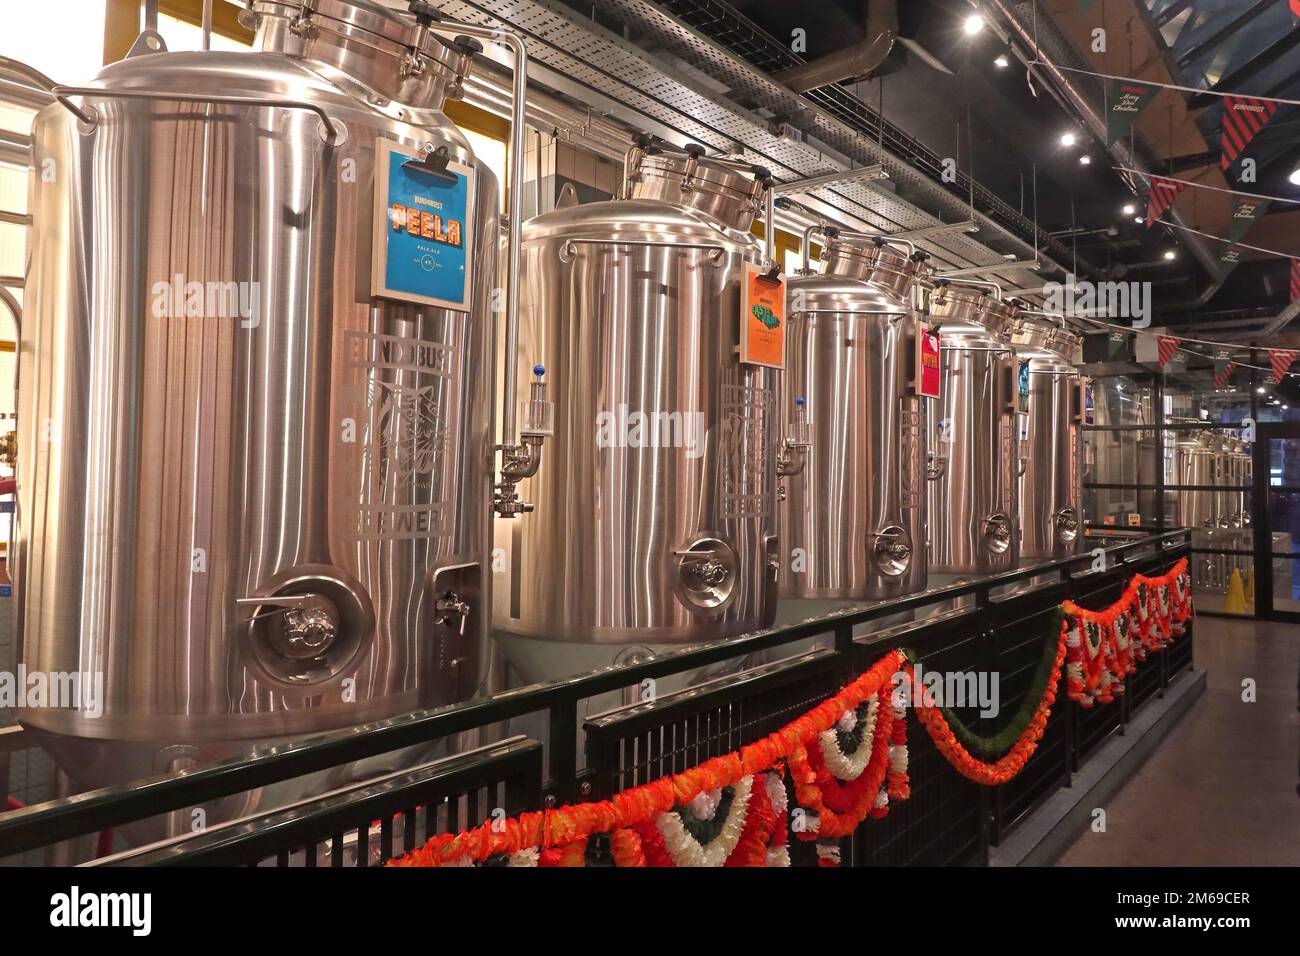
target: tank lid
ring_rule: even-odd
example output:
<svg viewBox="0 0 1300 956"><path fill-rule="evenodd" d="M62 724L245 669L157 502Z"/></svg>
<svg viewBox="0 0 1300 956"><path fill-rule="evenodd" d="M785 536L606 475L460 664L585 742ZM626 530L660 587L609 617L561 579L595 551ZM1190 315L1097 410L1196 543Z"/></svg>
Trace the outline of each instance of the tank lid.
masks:
<svg viewBox="0 0 1300 956"><path fill-rule="evenodd" d="M624 189L624 198L660 200L694 208L723 222L732 228L747 231L760 211L765 191L771 186L771 174L766 168L727 158L706 156L703 147L695 143L679 149L645 135L637 136L626 160L627 178Z"/></svg>
<svg viewBox="0 0 1300 956"><path fill-rule="evenodd" d="M1022 311L1016 317L1011 328L1011 341L1018 352L1030 353L1035 351L1068 361L1072 360L1075 351L1082 343L1082 335L1066 327L1062 321L1053 321L1050 317L1030 314Z"/></svg>
<svg viewBox="0 0 1300 956"><path fill-rule="evenodd" d="M905 298L919 279L930 271L921 258L910 256L903 250L880 239L859 234L842 235L838 231L828 230L822 253L824 264L822 275L858 279L884 288L898 297Z"/></svg>
<svg viewBox="0 0 1300 956"><path fill-rule="evenodd" d="M930 297L930 315L942 323L967 323L979 326L998 338L1007 339L1011 325L1020 310L1015 303L999 300L985 290L971 286L949 284L941 280Z"/></svg>

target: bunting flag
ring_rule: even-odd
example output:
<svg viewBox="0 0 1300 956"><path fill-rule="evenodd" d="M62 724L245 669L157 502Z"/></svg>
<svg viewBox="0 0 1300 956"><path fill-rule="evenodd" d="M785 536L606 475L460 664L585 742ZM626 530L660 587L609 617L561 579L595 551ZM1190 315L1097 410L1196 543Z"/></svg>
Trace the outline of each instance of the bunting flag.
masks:
<svg viewBox="0 0 1300 956"><path fill-rule="evenodd" d="M1232 359L1235 351L1230 347L1216 347L1213 354L1214 368L1214 386L1219 389L1226 383L1231 373L1233 364Z"/></svg>
<svg viewBox="0 0 1300 956"><path fill-rule="evenodd" d="M1232 218L1230 224L1230 242L1237 242L1242 240L1255 224L1268 211L1270 200L1260 197L1236 197L1234 201Z"/></svg>
<svg viewBox="0 0 1300 956"><path fill-rule="evenodd" d="M1172 336L1160 335L1158 338L1158 355L1159 365L1164 369L1177 353L1180 342L1178 338Z"/></svg>
<svg viewBox="0 0 1300 956"><path fill-rule="evenodd" d="M1245 96L1226 96L1224 100L1221 146L1222 150L1221 169L1226 171L1263 127L1278 111L1278 104L1271 100L1263 100Z"/></svg>
<svg viewBox="0 0 1300 956"><path fill-rule="evenodd" d="M1108 81L1106 90L1107 114L1107 145L1110 146L1128 134L1139 114L1152 102L1159 91L1158 87L1126 79Z"/></svg>
<svg viewBox="0 0 1300 956"><path fill-rule="evenodd" d="M1108 359L1112 361L1122 359L1127 357L1128 350L1129 334L1124 332L1113 331L1108 334Z"/></svg>
<svg viewBox="0 0 1300 956"><path fill-rule="evenodd" d="M1148 195L1148 206L1145 224L1148 229L1163 216L1164 212L1171 207L1176 198L1186 186L1185 182L1181 182L1154 176L1151 180L1150 189Z"/></svg>
<svg viewBox="0 0 1300 956"><path fill-rule="evenodd" d="M1244 260L1245 252L1243 247L1233 244L1226 246L1219 257L1216 278L1221 284L1233 270Z"/></svg>
<svg viewBox="0 0 1300 956"><path fill-rule="evenodd" d="M1272 350L1269 355L1275 379L1279 383L1283 381L1290 367L1293 363L1298 353L1294 351L1284 350Z"/></svg>
<svg viewBox="0 0 1300 956"><path fill-rule="evenodd" d="M1300 300L1300 259L1292 259L1290 273L1290 302L1295 302Z"/></svg>

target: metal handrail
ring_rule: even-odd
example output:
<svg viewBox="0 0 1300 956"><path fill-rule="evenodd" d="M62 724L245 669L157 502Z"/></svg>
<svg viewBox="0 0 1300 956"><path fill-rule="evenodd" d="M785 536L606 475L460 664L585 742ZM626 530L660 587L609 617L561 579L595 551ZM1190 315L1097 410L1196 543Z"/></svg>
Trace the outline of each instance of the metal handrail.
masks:
<svg viewBox="0 0 1300 956"><path fill-rule="evenodd" d="M330 146L340 145L346 135L345 127L331 119L323 107L315 103L299 100L276 99L259 96L228 94L192 94L161 90L114 89L56 86L50 92L61 104L89 126L96 126L100 114L92 107L81 108L72 102L70 97L151 100L205 104L289 109L309 111L317 116L323 128L323 141Z"/></svg>

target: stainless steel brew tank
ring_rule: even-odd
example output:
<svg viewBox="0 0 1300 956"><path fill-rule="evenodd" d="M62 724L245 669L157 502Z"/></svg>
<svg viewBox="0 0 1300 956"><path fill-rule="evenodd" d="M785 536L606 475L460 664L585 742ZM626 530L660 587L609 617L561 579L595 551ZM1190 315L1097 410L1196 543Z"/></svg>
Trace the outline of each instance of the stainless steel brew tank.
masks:
<svg viewBox="0 0 1300 956"><path fill-rule="evenodd" d="M26 725L61 735L107 742L64 764L84 782L158 772L230 754L244 740L318 731L469 697L479 687L488 623L493 401L491 292L497 235L497 183L439 109L469 64L471 46L440 40L380 6L358 0L317 0L311 5L259 3L261 53L146 53L106 67L91 84L98 91L68 98L96 121L91 128L57 102L40 113L34 127L34 241L21 350L19 623L27 669L103 671L104 715L42 708L20 712ZM372 297L370 282L376 143L385 140L436 151L475 170L470 257L475 261L469 312ZM230 283L247 290L258 320L157 313L161 283ZM282 608L270 599L314 594L298 608ZM418 53L420 69L403 70L403 58Z"/></svg>
<svg viewBox="0 0 1300 956"><path fill-rule="evenodd" d="M822 274L793 277L789 283L790 314L787 349L787 375L782 387L786 420L794 420L796 399L806 399L811 440L802 474L784 479L785 496L779 505L783 570L781 598L879 600L925 589L927 578L924 440L926 409L912 382L916 324L909 296L925 267L903 249L866 237L834 234L824 243Z"/></svg>
<svg viewBox="0 0 1300 956"><path fill-rule="evenodd" d="M1017 363L1009 342L1009 330L1018 310L995 296L966 285L940 284L930 295L930 315L942 325L941 400L930 430L929 447L943 474L929 485L929 532L931 572L962 576L994 573L1016 568L1019 563L1018 473L1021 459L1016 430Z"/></svg>
<svg viewBox="0 0 1300 956"><path fill-rule="evenodd" d="M1083 427L1085 412L1085 382L1072 362L1082 336L1047 318L1022 314L1013 325L1011 341L1020 362L1027 362L1028 390L1024 442L1027 457L1019 485L1022 558L1049 560L1076 554L1082 538Z"/></svg>
<svg viewBox="0 0 1300 956"><path fill-rule="evenodd" d="M573 644L674 644L711 640L770 624L775 608L778 551L775 531L776 369L739 364L737 354L742 266L762 261L762 250L748 230L762 207L767 174L696 156L633 149L622 199L558 209L525 224L520 373L534 362L544 365L556 407L554 436L538 473L521 486L536 510L513 520L509 530L511 584L497 593L495 627L510 634ZM569 668L559 644L542 653L545 670ZM574 652L571 666L599 666L613 655ZM517 665L531 656L507 650ZM538 673L524 662L525 677Z"/></svg>

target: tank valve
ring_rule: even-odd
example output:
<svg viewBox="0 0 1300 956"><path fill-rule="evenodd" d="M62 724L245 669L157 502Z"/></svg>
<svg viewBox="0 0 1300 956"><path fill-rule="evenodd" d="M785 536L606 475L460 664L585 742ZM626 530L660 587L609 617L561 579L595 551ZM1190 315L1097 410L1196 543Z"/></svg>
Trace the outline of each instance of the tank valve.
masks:
<svg viewBox="0 0 1300 956"><path fill-rule="evenodd" d="M471 611L471 605L454 592L448 591L434 603L438 618L438 622L456 629L459 634L463 636L466 622Z"/></svg>
<svg viewBox="0 0 1300 956"><path fill-rule="evenodd" d="M795 409L793 419L788 426L788 433L784 439L778 457L777 472L780 477L787 477L800 474L804 469L807 451L811 446L810 429L806 401L803 395L795 398Z"/></svg>
<svg viewBox="0 0 1300 956"><path fill-rule="evenodd" d="M510 518L533 511L533 504L519 500L517 486L520 481L536 474L540 466L541 451L544 440L554 434L554 403L547 399L547 387L543 379L545 367L538 363L533 369L534 379L530 385L530 396L523 404L519 444L501 447L503 456L500 481L494 494L494 508L499 515Z"/></svg>
<svg viewBox="0 0 1300 956"><path fill-rule="evenodd" d="M1009 549L1012 536L1012 525L1010 520L1006 515L996 514L988 518L985 523L984 533L988 541L989 548L995 553L1003 553Z"/></svg>
<svg viewBox="0 0 1300 956"><path fill-rule="evenodd" d="M926 459L927 459L926 480L932 482L941 479L946 475L949 457L939 455L933 452L927 452Z"/></svg>
<svg viewBox="0 0 1300 956"><path fill-rule="evenodd" d="M0 463L10 468L14 468L17 460L17 439L16 432L10 431L0 436Z"/></svg>

